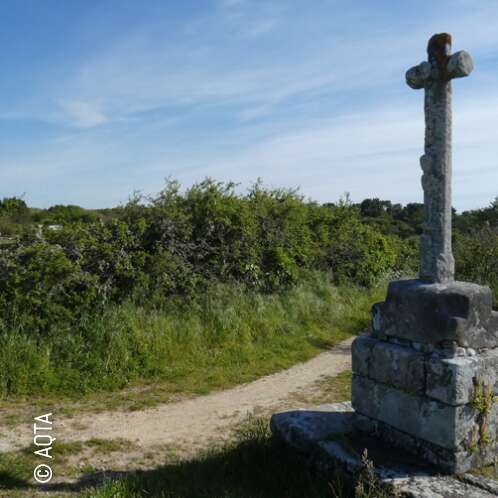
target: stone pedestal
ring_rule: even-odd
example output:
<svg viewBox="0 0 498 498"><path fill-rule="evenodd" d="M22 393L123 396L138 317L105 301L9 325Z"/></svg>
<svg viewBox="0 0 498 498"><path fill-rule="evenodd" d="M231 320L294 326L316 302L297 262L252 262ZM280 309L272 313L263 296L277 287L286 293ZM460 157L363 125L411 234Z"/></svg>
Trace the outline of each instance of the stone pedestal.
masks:
<svg viewBox="0 0 498 498"><path fill-rule="evenodd" d="M352 404L355 411L354 424L358 430L373 435L390 444L412 453L422 460L450 473L462 473L479 466L493 463L498 454L497 432L498 414L498 313L492 311L492 296L489 288L469 283L428 284L418 280L402 280L390 283L386 301L373 306L373 323L371 335L358 337L354 342L352 350L353 372Z"/></svg>
<svg viewBox="0 0 498 498"><path fill-rule="evenodd" d="M492 498L498 496L498 481L470 474L462 474L457 477L453 476L440 475L438 469L423 464L420 459L401 449L393 448L392 444L356 430L353 423L358 418L348 402L310 407L304 410L295 410L274 414L271 420L271 426L274 436L284 443L286 448L302 458L304 464L327 477L333 483L337 478L341 482L349 482L353 485L363 468L362 456L367 449L369 461L374 465L373 470L380 484L388 490L394 490L397 496L405 498L447 498L454 497L477 498Z"/></svg>

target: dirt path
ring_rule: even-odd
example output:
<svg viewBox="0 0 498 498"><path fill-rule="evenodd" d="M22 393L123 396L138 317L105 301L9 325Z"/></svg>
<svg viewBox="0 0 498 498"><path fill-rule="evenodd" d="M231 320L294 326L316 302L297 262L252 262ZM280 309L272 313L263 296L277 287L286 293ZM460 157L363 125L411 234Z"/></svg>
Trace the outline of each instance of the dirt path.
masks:
<svg viewBox="0 0 498 498"><path fill-rule="evenodd" d="M131 440L143 447L152 444L200 444L219 432L219 429L240 421L248 415L260 413L279 407L295 392L312 386L322 377L336 375L350 367L350 349L351 339L307 362L296 365L289 369L228 390L215 393L172 404L167 404L151 409L135 412L118 412L84 416L77 421L89 427L78 431L61 422L58 433L65 439L85 440L94 437L105 439L123 438Z"/></svg>
<svg viewBox="0 0 498 498"><path fill-rule="evenodd" d="M130 441L130 446L141 452L150 448L173 447L181 452L205 447L213 440L217 441L230 435L230 428L251 414L267 414L294 402L293 394L301 392L312 393L319 381L324 378L334 376L350 368L350 348L352 339L348 339L330 350L319 355L307 362L298 364L289 369L231 389L174 403L160 405L154 408L130 412L119 411L96 413L85 413L75 418L63 419L59 418L54 426L54 433L59 441L66 443L73 441L87 441L93 438L109 440L124 439ZM7 451L20 447L27 447L31 442L31 431L19 426L0 442L0 451Z"/></svg>

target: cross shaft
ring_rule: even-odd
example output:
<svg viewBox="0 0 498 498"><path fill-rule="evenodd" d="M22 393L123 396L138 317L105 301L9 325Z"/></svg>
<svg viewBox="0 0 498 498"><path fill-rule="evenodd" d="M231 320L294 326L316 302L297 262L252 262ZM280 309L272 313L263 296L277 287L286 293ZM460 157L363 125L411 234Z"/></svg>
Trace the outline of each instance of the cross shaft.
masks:
<svg viewBox="0 0 498 498"><path fill-rule="evenodd" d="M451 242L452 228L452 194L451 189L452 167L452 115L451 100L452 96L451 79L468 76L473 69L473 63L469 54L463 50L451 55L451 35L443 33L432 36L427 47L428 60L408 70L406 74L407 84L413 89L425 89L425 154L419 159L423 171L422 182L424 193L424 210L425 218L420 243L420 279L435 283L449 282L454 279L454 261Z"/></svg>

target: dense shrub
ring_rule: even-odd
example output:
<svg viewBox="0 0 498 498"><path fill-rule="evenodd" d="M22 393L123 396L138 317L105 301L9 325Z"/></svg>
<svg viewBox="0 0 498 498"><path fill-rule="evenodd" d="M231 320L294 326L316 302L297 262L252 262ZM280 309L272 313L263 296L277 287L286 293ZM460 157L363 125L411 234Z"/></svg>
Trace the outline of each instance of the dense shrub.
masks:
<svg viewBox="0 0 498 498"><path fill-rule="evenodd" d="M170 181L158 195L152 198L136 196L116 212L115 218L85 218L78 206L57 206L49 210L53 219L65 221L61 227L38 229L22 235L15 246L5 248L0 259L0 313L5 324L47 331L53 323L73 321L87 308L98 309L108 302L118 303L130 298L139 304L151 303L156 305L175 296L191 297L217 282L239 283L260 292L280 291L295 285L303 272L317 269L331 273L334 282L371 286L387 272L405 267L414 248L396 236L384 234L362 222L359 209L346 202L335 205L322 205L307 201L294 190L268 189L258 182L246 195L237 193L234 184L217 183L208 179L182 193L177 182Z"/></svg>
<svg viewBox="0 0 498 498"><path fill-rule="evenodd" d="M13 326L21 325L29 330L48 330L52 324L62 321L69 321L78 316L81 312L97 305L98 283L95 275L85 272L68 258L61 247L43 242L36 242L27 246L20 246L0 252L0 294L1 322Z"/></svg>
<svg viewBox="0 0 498 498"><path fill-rule="evenodd" d="M12 236L20 232L22 227L29 219L29 209L23 199L16 197L12 197L10 198L4 198L0 200L0 237Z"/></svg>
<svg viewBox="0 0 498 498"><path fill-rule="evenodd" d="M10 198L3 198L0 202L0 215L7 216L14 222L20 223L26 220L29 216L29 209L24 200L20 198L16 197Z"/></svg>
<svg viewBox="0 0 498 498"><path fill-rule="evenodd" d="M59 230L47 231L45 236L47 243L60 248L68 259L82 271L96 278L102 301L112 300L117 301L132 294L135 289L144 287L147 283L147 276L144 271L148 254L143 250L141 242L142 230L139 223L132 228L127 224L118 220L112 220L108 223L83 224L79 223L67 225Z"/></svg>
<svg viewBox="0 0 498 498"><path fill-rule="evenodd" d="M80 222L87 223L98 221L99 217L95 212L87 210L77 205L56 205L49 208L45 211L41 211L34 216L34 219L42 222L46 224L60 224Z"/></svg>
<svg viewBox="0 0 498 498"><path fill-rule="evenodd" d="M462 280L472 281L484 284L490 285L494 293L496 302L498 295L498 228L484 227L483 229L462 234L457 234L454 248L456 263L457 277Z"/></svg>
<svg viewBox="0 0 498 498"><path fill-rule="evenodd" d="M373 284L382 276L392 269L397 259L397 253L398 245L388 237L363 224L357 218L338 225L333 231L328 250L328 259L330 267L337 280L343 282L350 281L365 286L369 286Z"/></svg>

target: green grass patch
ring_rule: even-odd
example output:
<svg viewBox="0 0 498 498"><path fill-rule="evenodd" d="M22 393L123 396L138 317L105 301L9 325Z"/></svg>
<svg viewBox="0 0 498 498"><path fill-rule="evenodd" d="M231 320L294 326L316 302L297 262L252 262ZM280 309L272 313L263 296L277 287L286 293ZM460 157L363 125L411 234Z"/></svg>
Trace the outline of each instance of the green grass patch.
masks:
<svg viewBox="0 0 498 498"><path fill-rule="evenodd" d="M277 294L261 294L237 285L217 285L187 304L173 301L164 303L159 307L138 307L129 303L109 307L101 316L84 316L77 326L70 329L60 329L47 336L33 337L21 330L6 330L0 337L0 394L3 398L18 399L35 396L61 401L61 397L80 398L82 394L115 390L151 383L160 383L167 393L185 393L198 394L252 380L308 359L320 351L362 330L368 323L371 303L382 298L385 290L383 286L370 290L353 286L334 287L326 274L313 273L304 281L286 292Z"/></svg>
<svg viewBox="0 0 498 498"><path fill-rule="evenodd" d="M83 444L93 449L100 454L107 454L120 451L124 452L128 451L135 446L133 442L123 439L110 439L92 438L87 441Z"/></svg>
<svg viewBox="0 0 498 498"><path fill-rule="evenodd" d="M351 399L352 373L351 371L345 371L334 377L327 378L320 383L318 391L319 393L319 398L315 401L332 402L343 402Z"/></svg>
<svg viewBox="0 0 498 498"><path fill-rule="evenodd" d="M29 481L32 480L33 470L37 465L35 455L26 451L16 452L0 453L0 490L5 489L12 490L18 488L23 488L29 485Z"/></svg>

